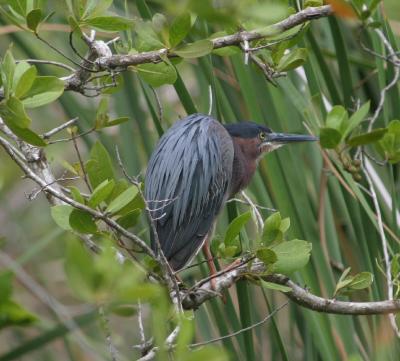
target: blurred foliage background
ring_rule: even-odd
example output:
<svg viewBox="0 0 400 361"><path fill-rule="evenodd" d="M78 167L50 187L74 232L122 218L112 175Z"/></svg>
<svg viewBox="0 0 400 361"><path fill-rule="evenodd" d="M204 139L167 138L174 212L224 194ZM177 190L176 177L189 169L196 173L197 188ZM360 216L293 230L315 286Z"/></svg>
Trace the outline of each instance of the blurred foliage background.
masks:
<svg viewBox="0 0 400 361"><path fill-rule="evenodd" d="M177 64L179 79L174 85L164 85L156 89L162 108L162 129L167 129L175 120L195 111L207 113L210 106L209 87L213 93L212 115L224 122L250 120L267 125L276 131L307 133L306 125L317 134L331 105L342 105L353 112L357 100L370 101L372 110L377 106L380 89L393 75L393 67L363 51L358 42L356 20L332 18L314 21L298 45L309 49L309 56L303 68L289 72L287 77L277 80L278 87L272 86L254 65L245 65L241 53L226 57L210 55ZM264 158L248 191L249 196L259 204L279 210L283 216L291 219L290 237L313 242L311 263L293 279L310 288L313 293L330 298L343 268L352 267L353 272L368 271L374 275L374 282L369 290L351 294L352 298L359 300L381 300L386 298L385 279L382 273L382 246L374 223L372 203L340 165L335 163L356 197L343 187L335 176L325 170L319 146L307 144L285 147ZM16 276L14 284L14 298L39 319L29 327L12 327L0 331L0 360L108 360L109 356L104 340L104 331L91 307L79 300L67 285L64 268L66 245L74 236L60 229L52 220L48 203L42 193L32 202L25 197L36 187L21 178L21 173L5 153L0 151L0 225L1 251L10 256L42 289L39 293L53 296L69 316L74 316L80 327L79 333L63 329L59 314L55 313ZM386 316L339 316L318 314L290 303L267 324L220 343L227 350L231 360L399 360L400 343L392 331ZM116 127L89 134L78 141L84 157L98 138L105 145L116 165L114 145L118 146L127 169L131 175L144 174L147 162L158 137L154 119L158 117L158 105L153 89L134 72L125 72L121 89L110 97L110 113L114 118L128 116L129 121ZM279 292L263 290L252 284L241 282L231 289L227 305L215 299L203 305L195 314L195 341L204 341L239 329L259 320L286 300ZM79 115L79 130L84 131L93 126L99 99L68 92L56 102L30 112L35 130L42 132ZM385 192L378 192L384 222L391 231L387 233L392 256L399 252L399 229L398 212L400 167L396 164L383 167L374 165ZM4 17L0 16L0 54L4 54L11 44L15 59L33 58L66 61L30 34L14 30ZM189 3L200 16L190 34L190 40L201 39L229 26L233 16L245 16L240 1L218 3L229 8L220 19L206 13L207 7L194 1ZM175 16L184 2L166 1L117 1L113 5L113 11L135 19L148 18L157 12ZM109 325L116 346L123 358L132 359L138 353L130 347L140 341L136 316L123 318L112 314ZM55 15L49 20L50 30L42 29L41 34L65 53L74 56L69 46L65 3L48 1L47 6L55 10ZM396 50L400 34L400 6L398 0L384 0L376 16ZM61 176L64 171L62 160L77 163L76 153L70 143L58 143L46 148L47 156L56 174ZM389 90L383 113L376 126L384 127L393 119L400 119L399 85ZM266 25L286 16L276 2L254 0L251 5L264 6L259 18L251 17L252 21ZM363 32L364 41L375 51L381 53L383 47L371 33ZM202 266L187 270L184 277L189 283L206 273ZM41 74L65 75L65 71L46 65L36 65ZM223 234L229 220L229 211L219 218L216 234ZM243 242L252 242L256 234L255 224L249 224ZM148 238L144 216L134 230L143 237ZM79 338L91 345L96 352L86 350L80 345ZM150 319L149 308L144 308L145 320ZM240 213L249 209L244 205L238 205ZM79 52L84 53L85 45L78 43ZM147 335L153 329L145 322ZM269 211L261 210L263 217L270 215ZM372 146L370 152L380 155Z"/></svg>

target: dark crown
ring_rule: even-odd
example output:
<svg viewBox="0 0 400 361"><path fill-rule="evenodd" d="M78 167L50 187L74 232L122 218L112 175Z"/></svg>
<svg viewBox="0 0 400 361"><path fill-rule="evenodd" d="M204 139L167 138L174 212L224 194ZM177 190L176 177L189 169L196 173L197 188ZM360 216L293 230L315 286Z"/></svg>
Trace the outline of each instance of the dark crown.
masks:
<svg viewBox="0 0 400 361"><path fill-rule="evenodd" d="M225 128L229 133L232 137L251 138L257 137L261 131L262 132L270 133L273 131L267 127L252 122L246 121L245 121L237 123L229 124L224 125Z"/></svg>

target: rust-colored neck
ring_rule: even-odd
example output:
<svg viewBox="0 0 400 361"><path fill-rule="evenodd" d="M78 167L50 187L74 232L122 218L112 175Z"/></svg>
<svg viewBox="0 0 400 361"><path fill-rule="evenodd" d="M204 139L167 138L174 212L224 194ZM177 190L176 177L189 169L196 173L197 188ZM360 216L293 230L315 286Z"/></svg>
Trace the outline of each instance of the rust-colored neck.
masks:
<svg viewBox="0 0 400 361"><path fill-rule="evenodd" d="M232 197L241 190L245 188L250 182L256 170L259 156L260 156L260 151L257 143L257 139L249 139L243 138L233 137L234 153L234 157L232 173L232 179L231 186L230 197Z"/></svg>

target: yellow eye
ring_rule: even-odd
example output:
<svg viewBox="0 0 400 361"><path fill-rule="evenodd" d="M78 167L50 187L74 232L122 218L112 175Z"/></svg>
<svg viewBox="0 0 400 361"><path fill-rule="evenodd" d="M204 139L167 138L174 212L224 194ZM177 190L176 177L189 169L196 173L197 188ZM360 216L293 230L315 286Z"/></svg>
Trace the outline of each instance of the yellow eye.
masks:
<svg viewBox="0 0 400 361"><path fill-rule="evenodd" d="M259 139L263 141L266 139L266 133L264 132L260 132L259 135Z"/></svg>

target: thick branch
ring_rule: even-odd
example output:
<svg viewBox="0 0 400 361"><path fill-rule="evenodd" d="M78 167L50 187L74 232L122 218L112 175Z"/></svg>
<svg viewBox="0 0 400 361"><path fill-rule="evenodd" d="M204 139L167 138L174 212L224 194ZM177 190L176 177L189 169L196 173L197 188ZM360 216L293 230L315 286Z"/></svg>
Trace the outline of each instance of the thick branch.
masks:
<svg viewBox="0 0 400 361"><path fill-rule="evenodd" d="M238 46L245 40L250 41L273 37L304 23L308 21L332 15L333 11L329 4L324 6L307 8L277 23L264 28L251 31L244 31L210 40L213 44L213 49L217 49L229 46ZM125 68L131 65L137 65L147 63L157 63L163 60L162 58L166 56L171 58L178 56L173 52L166 48L158 50L127 55L115 55L108 57L99 58L97 62L100 68L105 69Z"/></svg>
<svg viewBox="0 0 400 361"><path fill-rule="evenodd" d="M36 147L33 147L21 141L22 151L32 166L30 166L19 158L15 148L5 139L0 136L0 145L20 168L24 173L26 177L31 179L41 187L46 194L51 204L59 204L66 203L78 209L85 211L90 214L96 219L100 219L109 226L120 233L142 249L145 253L154 258L156 257L150 247L141 239L121 226L115 221L103 213L87 206L74 200L63 193L60 187L52 174L48 164L41 149ZM28 151L24 151L24 147L29 147ZM35 158L29 159L30 156Z"/></svg>
<svg viewBox="0 0 400 361"><path fill-rule="evenodd" d="M335 314L352 315L363 315L384 314L400 312L400 300L391 300L372 302L361 302L341 301L333 299L326 299L312 294L307 290L298 285L285 276L276 274L264 276L265 268L263 263L256 261L249 270L247 263L226 273L222 272L215 278L215 289L212 288L210 280L189 292L184 293L182 297L184 309L196 309L204 302L216 296L226 289L230 287L239 280L249 276L261 277L268 281L289 287L293 290L284 294L298 305L319 312Z"/></svg>

